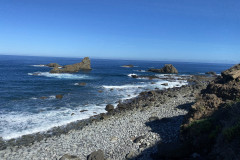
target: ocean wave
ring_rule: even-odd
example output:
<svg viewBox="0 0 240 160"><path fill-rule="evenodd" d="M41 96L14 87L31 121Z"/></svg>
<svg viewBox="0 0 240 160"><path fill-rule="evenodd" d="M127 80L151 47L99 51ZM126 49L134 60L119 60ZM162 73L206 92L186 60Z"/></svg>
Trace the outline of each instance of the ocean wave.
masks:
<svg viewBox="0 0 240 160"><path fill-rule="evenodd" d="M28 73L28 75L41 76L56 78L63 79L90 79L90 77L86 75L77 74L63 73L52 73L54 74L47 72L36 72L32 73Z"/></svg>
<svg viewBox="0 0 240 160"><path fill-rule="evenodd" d="M45 65L39 64L41 65L32 65L30 66L37 67L48 67Z"/></svg>
<svg viewBox="0 0 240 160"><path fill-rule="evenodd" d="M128 77L137 76L137 74L131 73L133 74L128 74Z"/></svg>
<svg viewBox="0 0 240 160"><path fill-rule="evenodd" d="M63 108L59 110L46 111L42 111L36 114L25 113L15 112L7 113L3 115L0 116L0 124L3 128L1 131L0 135L4 140L8 140L14 138L18 138L24 135L31 134L39 132L43 132L49 130L54 127L63 126L69 123L79 120L86 119L94 115L107 112L105 110L105 108L106 104L98 105L93 105L89 104L89 105L82 107L83 106L76 107L76 109ZM84 112L79 112L82 110L87 110Z"/></svg>

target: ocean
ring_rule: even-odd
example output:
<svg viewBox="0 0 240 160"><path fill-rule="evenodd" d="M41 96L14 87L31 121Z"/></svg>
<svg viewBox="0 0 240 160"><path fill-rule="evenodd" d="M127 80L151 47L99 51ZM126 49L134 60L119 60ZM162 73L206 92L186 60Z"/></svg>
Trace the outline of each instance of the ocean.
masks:
<svg viewBox="0 0 240 160"><path fill-rule="evenodd" d="M39 57L27 56L12 56L0 55L0 137L6 140L13 138L17 138L23 135L46 131L56 126L62 126L74 121L89 118L90 116L105 112L105 105L110 104L117 105L119 101L125 101L136 96L143 91L154 89L156 88L163 89L171 87L179 87L188 84L186 80L179 79L178 76L186 76L200 74L210 71L214 71L218 74L232 66L232 64L204 63L155 61L123 60L97 59L91 59L92 71L80 71L76 73L49 74L51 68L43 66L43 64L53 63L57 63L61 65L71 64L80 62L82 58ZM179 75L171 75L176 79L169 81L165 79L166 75L148 72L146 71L150 68L161 68L166 64L173 64L179 71ZM132 74L140 75L155 75L162 79L150 80L146 78L142 78L136 79L131 77ZM129 69L121 66L131 64L135 66ZM55 96L59 94L63 95L63 99L56 99ZM86 83L85 87L77 84L82 82ZM161 85L168 82L168 86ZM86 109L88 111L79 112Z"/></svg>

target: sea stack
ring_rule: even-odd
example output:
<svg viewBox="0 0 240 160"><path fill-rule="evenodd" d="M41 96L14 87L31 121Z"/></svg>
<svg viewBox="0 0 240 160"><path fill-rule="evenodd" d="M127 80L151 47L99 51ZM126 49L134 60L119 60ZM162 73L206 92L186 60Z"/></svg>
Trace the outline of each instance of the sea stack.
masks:
<svg viewBox="0 0 240 160"><path fill-rule="evenodd" d="M70 65L66 65L61 68L55 67L49 72L51 73L71 73L78 72L80 70L91 70L91 65L89 57L85 57L82 61L82 62Z"/></svg>
<svg viewBox="0 0 240 160"><path fill-rule="evenodd" d="M174 74L178 74L178 70L171 64L165 64L165 66L163 68L159 69L150 69L147 71L152 72L161 73Z"/></svg>

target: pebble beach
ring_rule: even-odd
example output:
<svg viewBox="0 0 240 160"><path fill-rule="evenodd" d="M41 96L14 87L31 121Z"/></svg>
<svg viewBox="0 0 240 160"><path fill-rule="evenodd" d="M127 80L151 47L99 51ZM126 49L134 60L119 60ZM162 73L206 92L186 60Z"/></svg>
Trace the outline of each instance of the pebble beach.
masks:
<svg viewBox="0 0 240 160"><path fill-rule="evenodd" d="M82 160L87 159L87 156L94 151L101 149L104 153L104 158L110 160L133 159L151 159L151 154L157 151L157 144L162 142L166 143L178 141L179 131L185 114L187 114L189 106L194 102L196 95L204 85L187 85L189 86L178 87L161 91L156 90L143 92L136 98L122 106L128 106L128 109L120 109L122 105L118 105L118 108L103 118L91 122L79 130L72 129L67 133L49 137L43 139L27 145L21 145L7 146L6 149L0 151L0 159L7 160L14 160L19 159L32 160L36 159L47 160L52 159L59 160L64 154L73 155Z"/></svg>

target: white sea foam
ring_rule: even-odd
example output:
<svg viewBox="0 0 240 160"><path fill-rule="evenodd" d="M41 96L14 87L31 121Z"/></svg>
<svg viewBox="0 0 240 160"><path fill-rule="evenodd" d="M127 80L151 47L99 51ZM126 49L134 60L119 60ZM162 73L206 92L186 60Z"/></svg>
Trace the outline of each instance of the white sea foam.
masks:
<svg viewBox="0 0 240 160"><path fill-rule="evenodd" d="M146 72L146 70L134 70L132 71L141 72Z"/></svg>
<svg viewBox="0 0 240 160"><path fill-rule="evenodd" d="M48 67L45 65L39 64L41 65L32 65L30 66L37 67Z"/></svg>
<svg viewBox="0 0 240 160"><path fill-rule="evenodd" d="M138 75L133 73L132 74L128 74L129 77L136 76Z"/></svg>
<svg viewBox="0 0 240 160"><path fill-rule="evenodd" d="M22 136L23 135L29 134L46 131L54 127L58 126L62 126L75 121L79 120L86 119L96 114L105 113L105 108L106 104L103 104L99 106L95 105L89 105L82 107L81 106L77 107L73 110L74 109L65 108L60 110L46 111L39 112L38 114L23 113L17 112L13 112L5 114L0 116L0 125L2 126L1 133L0 137L1 137L6 140L8 140L12 138L17 138ZM79 111L83 109L88 110L84 112ZM71 114L74 113L74 115Z"/></svg>
<svg viewBox="0 0 240 160"><path fill-rule="evenodd" d="M41 76L50 77L62 79L90 79L90 77L86 75L77 74L63 73L57 73L41 72L35 72L33 73L28 73L28 75Z"/></svg>

